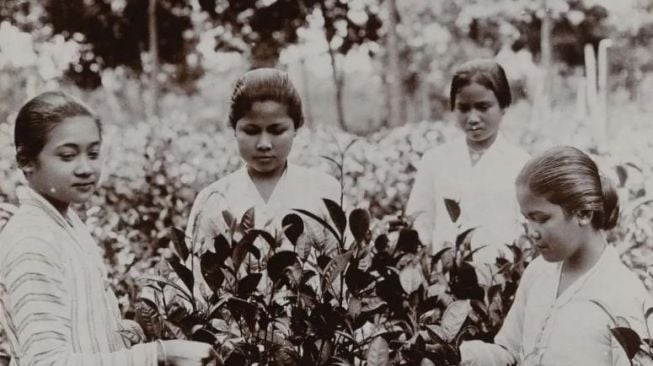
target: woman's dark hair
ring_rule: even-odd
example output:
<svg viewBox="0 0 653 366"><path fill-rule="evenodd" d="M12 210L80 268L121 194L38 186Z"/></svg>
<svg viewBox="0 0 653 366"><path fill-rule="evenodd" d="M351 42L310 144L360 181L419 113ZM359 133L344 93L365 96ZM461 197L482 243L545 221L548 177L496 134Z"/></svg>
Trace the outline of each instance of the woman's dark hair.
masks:
<svg viewBox="0 0 653 366"><path fill-rule="evenodd" d="M495 61L487 59L475 59L467 62L461 65L455 72L452 79L450 93L450 107L452 111L455 109L456 97L459 91L464 87L473 83L478 83L493 91L498 101L501 108L506 108L511 104L512 98L509 84L503 67Z"/></svg>
<svg viewBox="0 0 653 366"><path fill-rule="evenodd" d="M609 178L600 175L597 165L590 157L578 149L567 146L559 146L550 149L530 160L522 169L517 179L517 184L525 184L533 194L543 197L553 204L559 205L567 215L587 211L592 211L592 226L596 229L609 230L615 226L619 215L619 205L617 192L612 182Z"/></svg>
<svg viewBox="0 0 653 366"><path fill-rule="evenodd" d="M294 126L296 129L302 126L304 121L303 116L301 99L298 93L286 72L277 69L269 68L259 68L247 72L240 77L235 84L231 99L229 118L229 123L232 128L235 128L237 122L249 112L254 102L273 101L283 104L287 107L288 115L293 121Z"/></svg>
<svg viewBox="0 0 653 366"><path fill-rule="evenodd" d="M87 116L94 119L101 134L101 124L99 118L93 113L91 109L75 98L61 91L52 91L43 93L28 101L20 110L17 116L15 125L14 138L16 149L16 159L20 168L35 160L47 142L49 132L65 119L80 116Z"/></svg>

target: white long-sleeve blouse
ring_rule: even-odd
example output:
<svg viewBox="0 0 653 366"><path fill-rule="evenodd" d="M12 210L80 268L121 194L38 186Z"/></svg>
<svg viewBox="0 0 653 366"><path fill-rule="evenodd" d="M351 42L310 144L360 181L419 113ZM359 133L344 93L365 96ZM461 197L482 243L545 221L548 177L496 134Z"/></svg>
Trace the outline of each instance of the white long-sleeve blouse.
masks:
<svg viewBox="0 0 653 366"><path fill-rule="evenodd" d="M560 277L561 263L549 263L539 257L527 267L518 288L514 302L493 344L476 341L464 342L461 347L462 357L465 365L503 366L515 363L524 366L542 365L561 366L623 366L630 365L622 348L611 334L609 329L627 324L643 338L648 338L644 315L653 302L640 280L621 261L615 248L608 245L594 267L573 283L560 295L556 296Z"/></svg>
<svg viewBox="0 0 653 366"><path fill-rule="evenodd" d="M29 366L72 366L76 365L135 366L157 366L157 347L154 343L130 346L121 334L125 329L126 322L121 319L117 301L109 285L105 268L96 244L86 227L72 209L64 216L40 195L29 188L21 187L17 192L20 202L20 208L7 224L0 235L0 324L5 329L10 346L12 365Z"/></svg>

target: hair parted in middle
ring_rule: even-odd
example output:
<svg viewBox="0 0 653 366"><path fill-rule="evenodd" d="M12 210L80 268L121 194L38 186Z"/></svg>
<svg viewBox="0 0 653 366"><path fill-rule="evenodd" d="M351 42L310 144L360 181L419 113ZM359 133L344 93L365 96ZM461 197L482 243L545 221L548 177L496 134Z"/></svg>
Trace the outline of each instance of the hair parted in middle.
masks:
<svg viewBox="0 0 653 366"><path fill-rule="evenodd" d="M455 109L457 94L462 88L473 83L478 83L493 91L498 101L501 108L506 108L511 104L512 98L509 84L503 67L495 61L490 59L476 59L464 63L457 68L452 78L450 92L450 106L451 110Z"/></svg>
<svg viewBox="0 0 653 366"><path fill-rule="evenodd" d="M522 169L516 180L516 184L525 184L533 194L543 197L551 203L561 206L564 212L569 215L586 211L592 211L592 226L596 229L609 230L616 225L619 214L619 204L617 192L611 180L600 174L597 165L587 154L576 148L568 146L559 146L550 149L531 159Z"/></svg>
<svg viewBox="0 0 653 366"><path fill-rule="evenodd" d="M235 128L237 122L248 113L255 102L274 101L282 104L286 106L289 116L293 121L295 130L302 126L304 121L302 109L302 103L299 94L289 78L287 72L272 68L260 68L249 71L244 74L236 81L231 99L229 118L229 123L232 128Z"/></svg>

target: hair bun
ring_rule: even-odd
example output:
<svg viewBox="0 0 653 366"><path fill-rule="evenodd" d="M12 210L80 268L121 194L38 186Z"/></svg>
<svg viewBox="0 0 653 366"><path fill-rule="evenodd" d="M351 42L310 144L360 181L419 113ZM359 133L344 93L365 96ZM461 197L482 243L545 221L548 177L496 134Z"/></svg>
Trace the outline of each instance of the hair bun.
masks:
<svg viewBox="0 0 653 366"><path fill-rule="evenodd" d="M617 191L611 179L601 174L600 178L602 190L604 211L603 216L603 229L608 230L613 228L616 226L619 216L619 200Z"/></svg>

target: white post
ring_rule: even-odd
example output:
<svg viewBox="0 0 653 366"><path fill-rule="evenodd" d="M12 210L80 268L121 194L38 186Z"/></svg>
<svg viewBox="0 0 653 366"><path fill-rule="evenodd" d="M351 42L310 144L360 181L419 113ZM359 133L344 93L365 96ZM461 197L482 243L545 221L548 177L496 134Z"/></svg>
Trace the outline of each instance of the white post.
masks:
<svg viewBox="0 0 653 366"><path fill-rule="evenodd" d="M604 39L599 42L598 49L598 98L599 96L598 105L599 109L598 110L599 135L601 145L607 147L608 129L607 106L607 81L608 71L607 52L607 48L611 46L612 43L610 39Z"/></svg>

